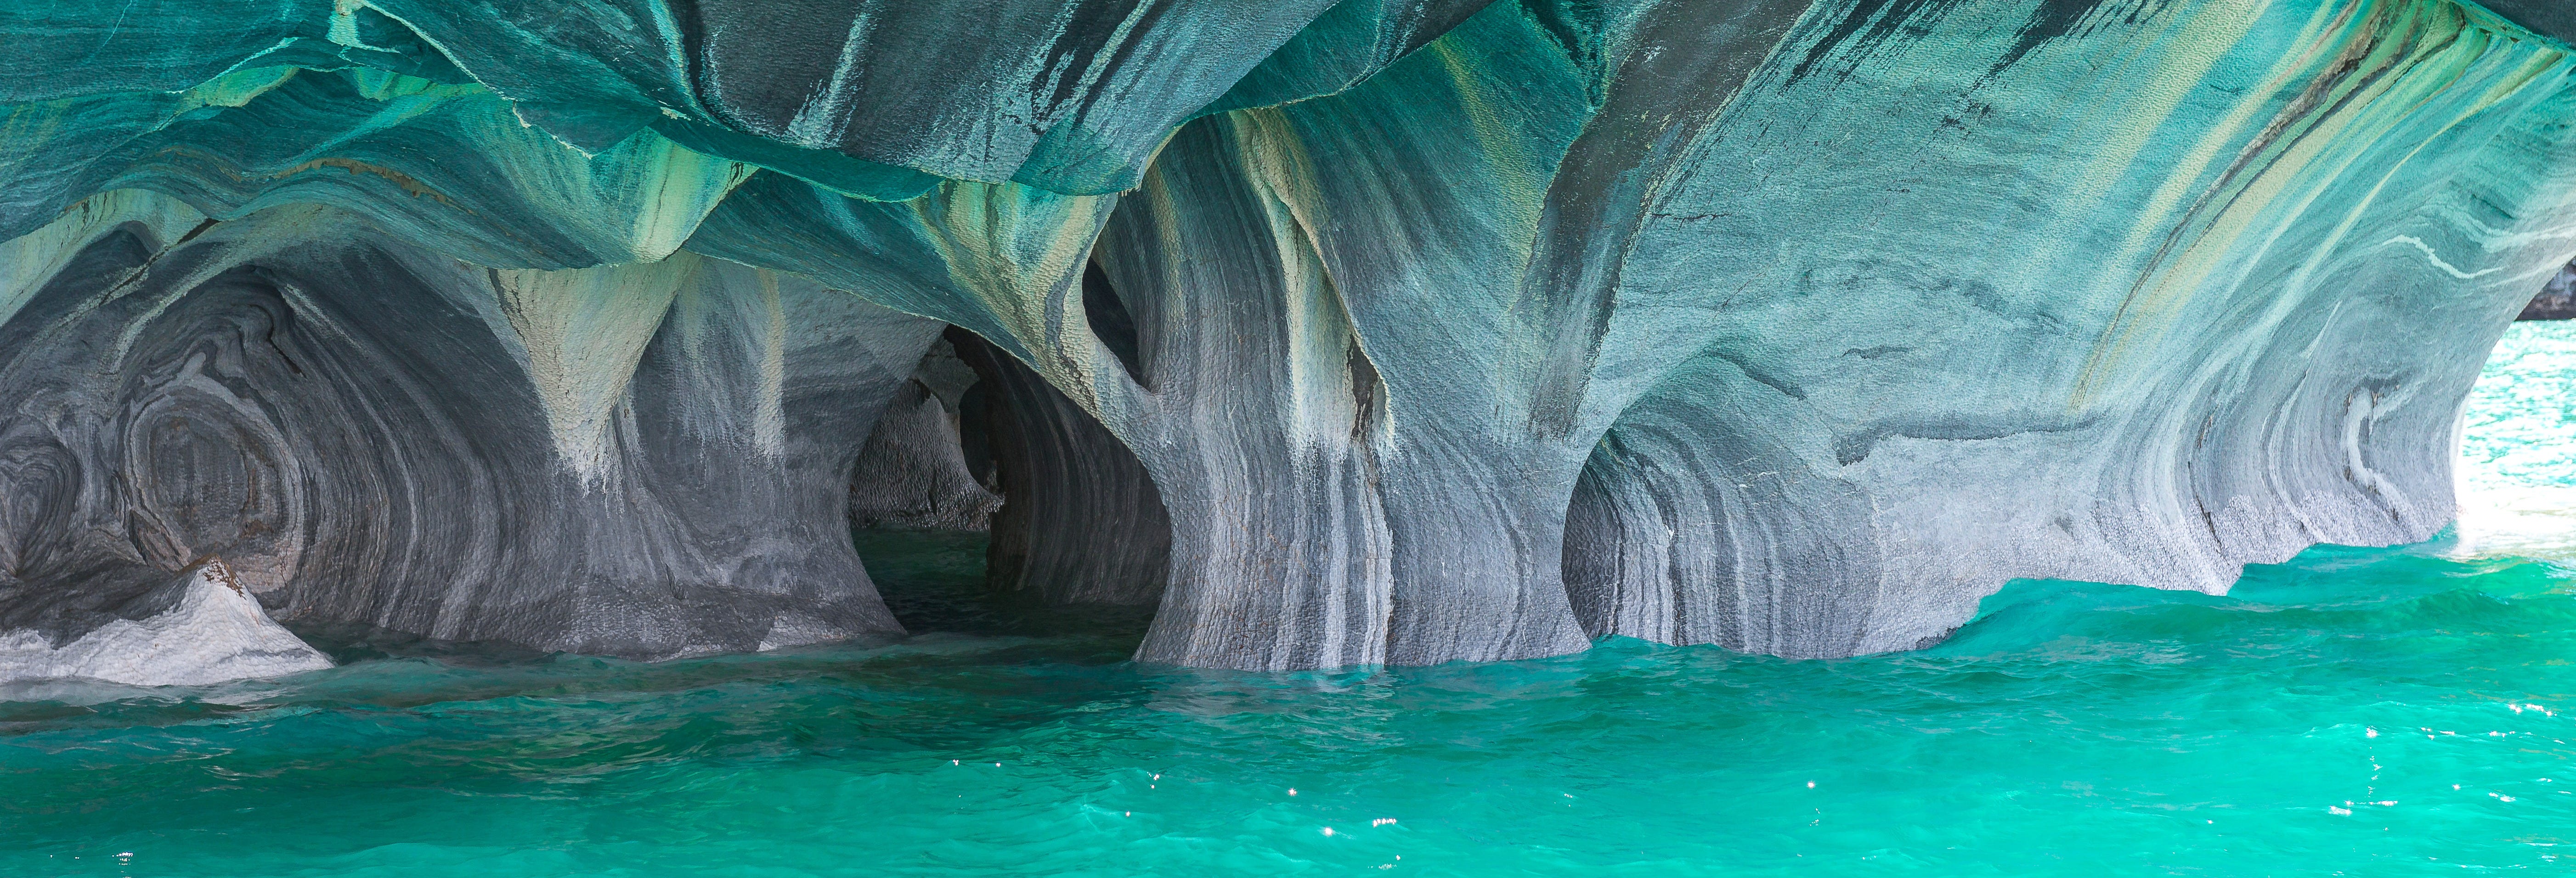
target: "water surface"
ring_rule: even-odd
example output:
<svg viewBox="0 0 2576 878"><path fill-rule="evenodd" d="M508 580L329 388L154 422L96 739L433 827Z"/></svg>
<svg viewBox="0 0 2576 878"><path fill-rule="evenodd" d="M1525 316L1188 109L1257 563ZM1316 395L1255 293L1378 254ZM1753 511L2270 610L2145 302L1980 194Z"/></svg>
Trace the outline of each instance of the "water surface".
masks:
<svg viewBox="0 0 2576 878"><path fill-rule="evenodd" d="M1054 615L974 599L981 545L974 537L864 534L861 543L895 610L923 635L902 643L648 665L586 658L495 655L376 657L281 681L158 691L59 682L14 688L0 705L0 875L1071 875L2454 874L2465 868L2565 873L2576 844L2576 574L2547 562L2549 529L2526 527L2506 549L2465 539L2397 549L2318 548L2285 565L2257 567L2226 597L2066 582L2015 582L1952 640L1926 652L1807 663L1621 640L1556 660L1385 671L1267 675L1146 668L1125 662L1146 621L1136 614ZM2463 482L2472 512L2576 483L2576 326L2516 326L2471 405Z"/></svg>

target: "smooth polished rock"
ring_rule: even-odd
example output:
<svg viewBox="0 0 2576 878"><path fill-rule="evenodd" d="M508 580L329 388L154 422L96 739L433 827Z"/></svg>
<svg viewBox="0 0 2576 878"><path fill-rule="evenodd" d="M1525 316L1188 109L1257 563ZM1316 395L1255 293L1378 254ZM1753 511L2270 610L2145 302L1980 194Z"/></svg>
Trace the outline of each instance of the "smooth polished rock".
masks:
<svg viewBox="0 0 2576 878"><path fill-rule="evenodd" d="M970 334L951 329L957 355L980 375L975 414L992 457L993 482L1006 498L992 518L987 571L988 584L1003 598L1056 605L1157 606L1165 593L1173 528L1167 509L1149 473L1120 440L1034 371Z"/></svg>
<svg viewBox="0 0 2576 878"><path fill-rule="evenodd" d="M495 641L540 648L652 658L899 634L851 549L844 508L858 442L941 327L794 278L683 253L658 263L554 272L480 268L384 239L355 218L320 207L292 206L200 228L176 241L151 240L133 223L110 228L80 251L0 329L0 404L17 415L0 426L9 572L0 582L0 624L121 597L208 553L226 557L244 587L288 623L368 627L438 639Z"/></svg>
<svg viewBox="0 0 2576 878"><path fill-rule="evenodd" d="M2556 0L2472 0L2518 24L2563 42L2576 42L2576 7Z"/></svg>
<svg viewBox="0 0 2576 878"><path fill-rule="evenodd" d="M209 3L74 0L0 10L0 30L17 50L0 61L0 101L31 103L98 97L129 104L252 68L374 69L449 82L471 82L508 101L516 118L583 153L607 152L650 128L697 149L868 193L902 189L934 175L1098 195L1131 187L1169 129L1221 98L1283 102L1346 86L1432 37L1486 0L1299 0L1251 4L1186 0L906 0L895 2L589 0L544 4L525 0ZM1261 72L1249 95L1228 95L1257 66Z"/></svg>
<svg viewBox="0 0 2576 878"><path fill-rule="evenodd" d="M2421 540L2453 516L2448 470L2457 404L2499 331L2576 252L2576 93L2558 5L2444 0L1744 0L812 4L372 1L259 5L58 3L0 11L17 53L0 60L0 435L8 528L0 620L118 602L217 549L279 618L650 657L896 633L847 544L849 510L971 518L961 474L999 488L996 584L1052 602L1159 603L1140 659L1261 670L1538 657L1614 634L1813 658L1937 643L2008 579L2050 576L2213 591L2308 544ZM942 332L979 376L953 399L919 369Z"/></svg>
<svg viewBox="0 0 2576 878"><path fill-rule="evenodd" d="M117 607L117 617L64 643L54 643L45 631L28 629L0 632L0 684L40 679L81 678L144 686L199 685L241 679L274 677L333 667L333 662L272 620L220 559L206 559L184 570L176 578Z"/></svg>

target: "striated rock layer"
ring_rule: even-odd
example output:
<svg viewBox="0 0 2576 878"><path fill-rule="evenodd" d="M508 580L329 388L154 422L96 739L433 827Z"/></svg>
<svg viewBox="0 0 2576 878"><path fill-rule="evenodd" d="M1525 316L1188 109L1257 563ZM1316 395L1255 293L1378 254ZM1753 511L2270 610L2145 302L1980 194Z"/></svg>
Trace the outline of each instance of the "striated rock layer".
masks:
<svg viewBox="0 0 2576 878"><path fill-rule="evenodd" d="M202 556L219 554L278 621L651 658L898 634L849 545L847 523L993 528L994 587L1041 601L1157 605L1141 660L1260 669L1507 659L1569 652L1609 635L1826 658L1937 643L2009 578L2061 577L2212 591L2311 544L2420 541L2453 517L2449 465L2459 403L2501 329L2576 252L2576 18L2543 0L1624 0L1345 0L1235 7L1177 2L736 3L347 0L274 4L53 3L0 17L0 441L0 635L66 649Z"/></svg>
<svg viewBox="0 0 2576 878"><path fill-rule="evenodd" d="M0 328L0 394L9 534L0 625L74 637L96 613L209 553L227 559L243 587L284 620L358 625L440 638L648 656L743 650L897 632L847 543L843 491L860 436L940 328L795 278L682 253L653 264L551 272L474 267L366 232L363 220L325 208L286 206L163 239L139 222L108 223ZM123 197L90 202L84 209L188 210L163 198Z"/></svg>

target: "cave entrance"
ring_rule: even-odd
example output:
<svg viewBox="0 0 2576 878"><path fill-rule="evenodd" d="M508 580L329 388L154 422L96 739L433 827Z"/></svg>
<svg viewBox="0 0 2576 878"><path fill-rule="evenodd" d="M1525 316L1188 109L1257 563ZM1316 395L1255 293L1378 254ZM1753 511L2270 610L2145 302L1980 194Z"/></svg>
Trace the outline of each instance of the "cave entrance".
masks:
<svg viewBox="0 0 2576 878"><path fill-rule="evenodd" d="M1025 365L965 329L951 326L935 344L881 416L852 468L849 509L854 544L886 605L909 632L997 636L1079 636L1126 656L1144 636L1164 588L1170 539L1168 516L1140 461L1113 434Z"/></svg>
<svg viewBox="0 0 2576 878"><path fill-rule="evenodd" d="M2456 531L2460 552L2576 560L2576 539L2567 526L2576 515L2576 264L2570 264L2543 287L2497 343L2463 408L2455 484L2459 509Z"/></svg>

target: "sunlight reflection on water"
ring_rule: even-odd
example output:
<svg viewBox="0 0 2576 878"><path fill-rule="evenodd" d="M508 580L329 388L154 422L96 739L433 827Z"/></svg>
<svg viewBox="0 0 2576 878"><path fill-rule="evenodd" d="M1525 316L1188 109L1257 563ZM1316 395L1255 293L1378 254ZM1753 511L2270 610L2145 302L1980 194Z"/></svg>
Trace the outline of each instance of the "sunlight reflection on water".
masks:
<svg viewBox="0 0 2576 878"><path fill-rule="evenodd" d="M2456 552L2467 557L2519 556L2552 559L2576 558L2576 320L2515 323L2501 340L2463 410L2461 448L2456 480L2460 508Z"/></svg>

